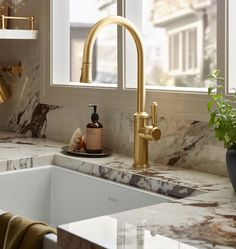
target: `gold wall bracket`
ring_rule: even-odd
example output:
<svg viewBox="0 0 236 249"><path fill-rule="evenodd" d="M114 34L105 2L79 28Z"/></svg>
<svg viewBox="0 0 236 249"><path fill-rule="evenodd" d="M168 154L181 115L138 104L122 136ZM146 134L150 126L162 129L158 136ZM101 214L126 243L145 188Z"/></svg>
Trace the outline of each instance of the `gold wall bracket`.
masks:
<svg viewBox="0 0 236 249"><path fill-rule="evenodd" d="M6 25L5 21L8 20L29 20L29 30L34 30L34 18L33 16L27 17L18 17L8 16L2 15L0 16L1 20L1 29L6 29Z"/></svg>
<svg viewBox="0 0 236 249"><path fill-rule="evenodd" d="M11 95L9 90L8 87L7 87L3 77L2 76L1 74L0 76L0 104L4 103L5 102L9 99Z"/></svg>
<svg viewBox="0 0 236 249"><path fill-rule="evenodd" d="M0 66L0 73L8 73L12 74L17 77L21 77L22 75L23 69L21 60L18 64L19 65L13 66Z"/></svg>

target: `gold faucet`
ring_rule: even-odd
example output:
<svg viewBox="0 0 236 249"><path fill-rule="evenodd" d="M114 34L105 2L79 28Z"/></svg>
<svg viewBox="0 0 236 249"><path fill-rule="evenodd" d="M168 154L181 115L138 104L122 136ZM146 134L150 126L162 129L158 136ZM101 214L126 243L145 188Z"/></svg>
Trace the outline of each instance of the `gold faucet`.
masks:
<svg viewBox="0 0 236 249"><path fill-rule="evenodd" d="M138 71L137 81L138 79L137 88L137 111L134 115L134 159L133 168L145 168L149 167L148 158L148 140L159 140L161 135L161 131L157 126L157 118L158 106L156 102L153 102L151 109L151 116L145 112L145 107L146 95L144 75L144 48L141 36L138 30L130 21L125 18L118 16L112 16L104 18L95 24L89 33L87 38L85 42L83 53L83 62L81 70L81 75L80 82L92 83L92 53L94 44L98 34L104 27L110 24L115 24L120 25L128 30L132 36L135 42L137 50L138 56ZM152 120L152 125L147 124L151 118Z"/></svg>

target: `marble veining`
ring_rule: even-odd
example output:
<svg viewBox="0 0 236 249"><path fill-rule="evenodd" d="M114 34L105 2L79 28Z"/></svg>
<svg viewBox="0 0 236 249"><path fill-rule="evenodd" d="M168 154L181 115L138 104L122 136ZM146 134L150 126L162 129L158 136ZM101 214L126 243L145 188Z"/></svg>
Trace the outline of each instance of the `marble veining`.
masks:
<svg viewBox="0 0 236 249"><path fill-rule="evenodd" d="M236 248L236 196L229 182L228 178L173 166L167 166L154 163L148 170L136 170L131 168L132 158L114 154L110 157L104 158L76 158L60 154L61 148L64 144L44 139L29 138L23 135L8 133L0 133L0 171L15 170L52 164L98 177L137 187L151 191L177 197L172 199L172 203L163 203L107 216L64 225L58 229L58 242L65 249L80 248L156 248L166 249L166 245L171 249L177 249L181 248L192 249L231 249ZM103 237L100 233L105 228L113 235ZM89 230L83 229L87 226ZM108 247L105 246L110 243Z"/></svg>
<svg viewBox="0 0 236 249"><path fill-rule="evenodd" d="M79 107L60 107L52 105L43 104L39 102L39 88L40 84L39 69L39 44L36 42L32 44L21 42L21 48L14 53L16 48L15 43L1 41L2 53L1 58L9 58L9 53L5 52L10 48L13 54L17 54L24 59L23 63L26 70L22 78L15 80L16 84L12 88L12 97L9 102L0 106L0 117L2 121L0 125L0 129L24 134L33 137L45 137L62 141L69 143L74 130L79 127L84 133L86 126L90 119L90 114L85 103L79 103ZM208 128L207 122L180 119L164 116L161 112L162 108L160 105L160 117L158 121L158 125L162 132L161 140L155 143L151 143L149 157L154 162L171 166L189 168L220 175L227 176L227 172L225 162L225 150L222 144L216 141L213 131ZM133 114L135 110L121 110L114 112L114 111L102 105L99 109L100 119L104 126L104 146L117 153L129 156L133 155ZM27 85L24 91L22 90L27 76L29 79Z"/></svg>
<svg viewBox="0 0 236 249"><path fill-rule="evenodd" d="M90 113L87 108L87 103L77 102L74 107L59 107L45 104L39 102L39 89L41 82L39 73L40 63L40 44L39 40L31 41L17 41L17 47L15 41L7 40L0 40L1 49L0 52L1 63L4 64L15 62L16 58L21 59L24 67L22 78L12 79L8 80L11 84L11 88L12 98L3 105L0 105L0 117L1 121L0 128L7 131L13 131L35 137L45 137L62 141L68 143L74 130L79 127L84 132L86 126L90 119ZM152 144L149 148L150 149L149 158L156 163L179 167L189 168L220 175L227 176L225 161L225 151L222 144L215 140L213 131L208 128L207 122L200 122L196 120L186 120L164 115L163 111L164 107L159 105L159 116L158 124L162 132L162 137L160 141ZM131 156L133 152L133 114L136 110L130 110L129 106L124 110L116 109L104 106L99 107L100 120L104 125L104 143L105 147L110 148L117 153ZM40 18L39 6L40 0L30 4L29 10L24 7L26 16L34 14L37 28L37 22ZM24 84L27 78L29 79L26 87L24 89ZM88 97L88 103L93 101Z"/></svg>
<svg viewBox="0 0 236 249"><path fill-rule="evenodd" d="M128 211L116 214L64 225L59 227L59 244L64 248L78 248L78 245L86 239L87 243L81 249L90 247L95 248L146 248L177 249L181 248L194 249L231 249L236 248L236 197L230 186L222 190L219 185L218 190L192 197L189 197L169 203L164 203ZM102 226L113 235L113 240L107 236L103 236L99 232ZM88 227L90 227L90 233L83 232ZM91 236L97 232L100 236ZM111 224L106 221L111 218Z"/></svg>
<svg viewBox="0 0 236 249"><path fill-rule="evenodd" d="M56 154L54 160L55 164L64 167L98 177L145 189L149 191L160 193L178 198L183 198L187 196L196 195L203 192L209 191L213 191L221 186L221 188L227 188L229 183L228 178L199 172L196 177L196 171L183 169L180 168L154 164L149 168L144 170L142 169L134 169L131 167L132 163L132 158L114 154L113 156L106 158L97 158L96 160L87 158L79 159L68 156L64 156ZM210 181L206 180L210 178Z"/></svg>
<svg viewBox="0 0 236 249"><path fill-rule="evenodd" d="M236 243L235 238L236 232L235 228L236 212L236 197L229 182L228 178L218 176L170 166L158 165L154 164L148 170L135 170L131 168L132 163L132 159L121 156L115 155L109 158L96 159L96 164L93 159L84 159L80 160L68 157L64 157L60 155L55 155L55 163L65 167L85 173L149 190L155 192L163 193L167 195L173 196L184 199L176 199L171 203L165 203L112 215L116 224L122 224L123 229L112 228L116 234L114 244L106 246L107 239L101 237L99 243L91 237L85 239L82 235L84 235L77 226L86 226L86 222L81 224L80 222L70 224L59 228L59 234L62 236L58 243L62 246L67 245L63 248L78 248L78 244L83 248L118 248L126 248L125 246L132 248L142 248L149 245L146 238L142 237L138 239L135 234L139 231L151 233L153 239L156 239L154 244L150 243L153 247L147 248L158 248L156 244L160 235L173 239L173 246L168 248L178 249L180 245L184 248L188 245L194 248L201 248L205 249L214 248L219 249L236 248ZM98 232L96 228L100 229L96 220L87 220L88 224L92 227L92 234ZM100 219L101 226L107 225L106 216ZM160 248L165 249L165 243ZM176 192L174 186L178 186ZM129 226L133 226L132 230Z"/></svg>
<svg viewBox="0 0 236 249"><path fill-rule="evenodd" d="M33 166L33 158L31 157L29 158L19 159L19 160L16 164L15 162L17 161L8 160L7 163L7 171L13 170L20 169L32 168Z"/></svg>

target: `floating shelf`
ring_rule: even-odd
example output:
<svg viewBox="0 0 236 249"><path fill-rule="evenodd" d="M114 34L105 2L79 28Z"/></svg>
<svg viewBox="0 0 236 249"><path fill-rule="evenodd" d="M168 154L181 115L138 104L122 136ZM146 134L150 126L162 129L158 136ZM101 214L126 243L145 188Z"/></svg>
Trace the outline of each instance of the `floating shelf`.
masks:
<svg viewBox="0 0 236 249"><path fill-rule="evenodd" d="M35 30L14 30L0 29L0 39L12 39L31 40L36 39L38 38L38 34L39 32Z"/></svg>

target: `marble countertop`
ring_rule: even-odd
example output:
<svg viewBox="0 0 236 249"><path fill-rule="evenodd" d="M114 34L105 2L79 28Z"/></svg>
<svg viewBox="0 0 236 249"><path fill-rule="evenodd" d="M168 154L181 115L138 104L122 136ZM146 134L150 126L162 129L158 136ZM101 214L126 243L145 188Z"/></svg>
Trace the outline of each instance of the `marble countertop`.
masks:
<svg viewBox="0 0 236 249"><path fill-rule="evenodd" d="M136 171L130 168L131 163L123 158L116 159L112 165L112 158L108 159L107 166L107 170L103 171L104 164L100 163L100 167L90 166L91 158L79 163L73 162L67 157L56 156L56 161L60 162L70 168L79 171L87 171L82 168L88 166L87 173L98 176L129 184L155 192L160 192L169 195L179 197L179 192L184 193L186 197L181 199L175 199L170 203L164 203L128 211L116 214L73 223L64 225L58 228L58 244L64 248L113 248L121 248L180 249L192 249L196 248L201 249L223 249L236 248L236 196L227 178L184 169L175 169L163 166L153 166L149 169L144 171Z"/></svg>
<svg viewBox="0 0 236 249"><path fill-rule="evenodd" d="M189 249L199 248L206 249L228 249L236 248L236 196L227 178L186 169L167 167L163 165L152 165L148 170L132 170L132 159L118 155L114 155L107 158L76 158L60 154L61 148L65 144L47 140L27 138L23 136L10 133L0 133L0 171L20 169L40 166L48 164L54 164L84 173L140 188L174 197L172 203L164 203L128 211L116 214L73 223L58 227L58 243L64 248L68 249L81 248L122 248L129 249L134 248Z"/></svg>
<svg viewBox="0 0 236 249"><path fill-rule="evenodd" d="M51 164L53 162L54 154L60 152L62 146L65 146L65 144L58 142L42 139L30 138L26 136L19 134L4 132L0 132L0 171L12 170L28 168L39 166L47 164Z"/></svg>
<svg viewBox="0 0 236 249"><path fill-rule="evenodd" d="M32 138L19 134L10 133L6 132L0 132L0 151L1 149L0 157L0 161L11 160L20 159L18 158L34 157L38 156L51 155L61 151L61 147L65 145L66 144L45 139L40 139Z"/></svg>

